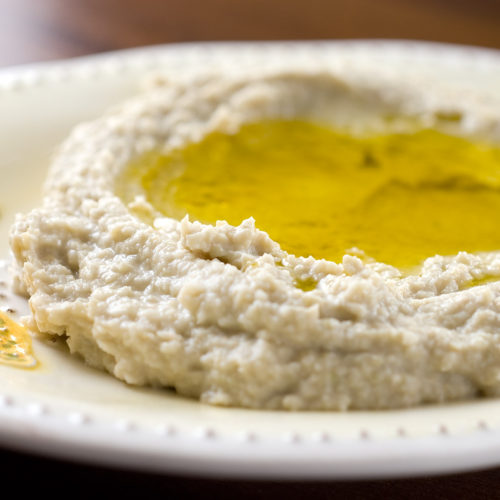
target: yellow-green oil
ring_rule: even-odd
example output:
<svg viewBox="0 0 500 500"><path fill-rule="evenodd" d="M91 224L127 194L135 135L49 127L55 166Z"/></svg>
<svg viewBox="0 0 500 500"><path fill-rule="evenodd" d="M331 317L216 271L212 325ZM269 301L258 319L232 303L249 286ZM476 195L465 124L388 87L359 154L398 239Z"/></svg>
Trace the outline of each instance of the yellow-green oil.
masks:
<svg viewBox="0 0 500 500"><path fill-rule="evenodd" d="M345 252L355 247L373 259L407 269L436 254L452 255L460 251L476 252L500 249L500 235L497 218L500 214L500 147L427 129L404 133L358 136L322 125L298 120L277 120L246 124L235 134L212 133L202 140L166 154L148 153L128 166L117 183L117 192L127 203L138 189L160 213L179 219L188 214L193 219L208 223L225 220L234 225L251 216L255 219L257 227L265 231L288 252L298 255L340 261Z"/></svg>
<svg viewBox="0 0 500 500"><path fill-rule="evenodd" d="M480 278L474 279L464 284L463 288L469 288L484 285L498 281L500 277L497 275L490 275L488 274Z"/></svg>
<svg viewBox="0 0 500 500"><path fill-rule="evenodd" d="M7 315L0 311L0 363L21 368L32 368L36 366L37 361L32 352L31 338L25 327L14 321Z"/></svg>

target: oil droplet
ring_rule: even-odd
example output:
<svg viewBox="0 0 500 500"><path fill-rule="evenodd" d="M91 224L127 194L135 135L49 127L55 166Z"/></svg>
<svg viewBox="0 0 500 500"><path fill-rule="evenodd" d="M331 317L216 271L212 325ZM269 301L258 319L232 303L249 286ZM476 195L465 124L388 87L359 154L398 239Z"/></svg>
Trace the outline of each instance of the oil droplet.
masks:
<svg viewBox="0 0 500 500"><path fill-rule="evenodd" d="M0 363L21 368L35 368L37 361L32 352L31 338L25 327L14 321L7 315L0 311Z"/></svg>
<svg viewBox="0 0 500 500"><path fill-rule="evenodd" d="M305 292L314 290L316 287L318 283L318 281L313 278L309 277L308 278L302 279L296 279L294 283L296 287Z"/></svg>
<svg viewBox="0 0 500 500"><path fill-rule="evenodd" d="M500 281L500 276L498 275L486 275L481 278L475 279L473 279L465 284L463 288L470 288L487 284L495 282Z"/></svg>
<svg viewBox="0 0 500 500"><path fill-rule="evenodd" d="M211 133L202 140L166 154L152 152L138 159L126 168L118 180L116 193L127 203L140 193L161 213L179 220L188 213L193 219L212 224L219 220L225 220L234 225L251 216L255 217L257 227L265 231L287 251L298 256L322 258L339 262L349 249L357 248L369 258L405 269L417 266L426 258L435 255L454 255L461 251L475 252L500 250L500 233L496 217L500 210L500 147L423 128L403 133L357 136L323 125L297 120L272 120L243 125L236 134ZM458 120L459 116L449 115L448 120Z"/></svg>

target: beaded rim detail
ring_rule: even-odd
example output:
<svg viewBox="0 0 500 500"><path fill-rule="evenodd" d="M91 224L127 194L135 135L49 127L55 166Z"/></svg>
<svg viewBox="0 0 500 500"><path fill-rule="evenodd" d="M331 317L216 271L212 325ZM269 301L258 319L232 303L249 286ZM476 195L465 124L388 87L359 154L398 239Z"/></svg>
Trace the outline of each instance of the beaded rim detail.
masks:
<svg viewBox="0 0 500 500"><path fill-rule="evenodd" d="M306 60L313 52L316 58L327 57L334 51L347 50L354 55L363 55L368 48L385 51L385 56L397 58L402 54L423 62L430 57L436 58L445 57L449 66L460 68L464 57L474 61L474 66L483 71L500 71L500 52L489 49L410 41L360 41L277 42L182 44L129 50L63 61L0 69L0 107L3 99L45 86L65 85L136 72L149 72L168 65L170 69L192 67L201 62L221 67L237 54L240 65L251 65L264 54L268 61L279 60L283 53L293 51L297 58ZM202 443L210 449L222 449L230 441L249 450L260 448L276 447L293 457L296 450L313 449L333 450L336 454L346 443L339 443L339 438L329 431L317 429L310 433L289 429L271 439L252 428L246 429L237 437L208 425L200 425L186 431L168 421L168 414L164 424L153 428L133 419L119 419L113 422L103 421L99 415L83 411L68 412L37 401L25 401L0 389L0 423L4 420L13 428L12 420L23 419L39 434L58 425L68 432L77 428L85 431L86 435L94 430L118 438L130 437L132 443L140 439L157 440L175 445L183 439ZM211 475L237 474L242 476L293 477L367 477L401 474L413 471L456 470L445 465L440 469L435 467L435 462L431 461L432 470L425 463L419 468L394 468L393 474L386 467L385 472L370 473L366 468L361 472L350 473L340 466L335 471L325 465L317 474L307 468L305 474L296 475L297 468L291 467L292 475L282 468L269 467L269 474L259 467L256 474L237 467L226 470L221 466L206 467L205 472ZM368 428L364 427L347 444L366 451L376 445L384 446L389 442L407 443L412 441L410 429L405 425L395 426L392 440L380 439ZM421 439L439 440L441 447L443 439L450 440L456 435L449 423L438 421L431 435ZM473 434L493 436L497 428L490 419L484 417L471 424ZM4 282L0 282L0 309L7 310L9 295ZM7 439L0 424L0 439L16 448L12 439ZM165 463L154 470L179 470L172 464ZM56 438L52 429L40 442ZM69 456L55 446L55 456ZM339 465L339 456L328 457L333 464ZM323 465L328 463L328 458L320 454ZM157 457L162 454L156 448L152 456ZM491 459L486 464L498 463ZM500 448L500 432L497 440ZM113 460L126 465L125 461ZM120 445L115 447L120 453ZM179 469L186 471L184 466Z"/></svg>

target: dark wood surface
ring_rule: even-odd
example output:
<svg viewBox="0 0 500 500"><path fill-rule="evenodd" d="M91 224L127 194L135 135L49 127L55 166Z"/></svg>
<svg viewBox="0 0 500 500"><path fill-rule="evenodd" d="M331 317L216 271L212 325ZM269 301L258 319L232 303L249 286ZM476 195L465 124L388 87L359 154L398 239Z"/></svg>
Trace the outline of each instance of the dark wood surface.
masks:
<svg viewBox="0 0 500 500"><path fill-rule="evenodd" d="M341 38L400 38L432 40L500 48L500 1L492 0L303 0L0 0L0 66L70 57L130 47L171 42L214 40L255 40ZM22 488L28 486L34 493L66 491L71 496L75 493L92 496L99 492L115 493L122 496L147 498L160 495L173 499L193 498L224 499L285 498L289 500L302 498L319 499L419 498L459 499L499 498L500 469L437 477L375 481L295 483L213 480L154 475L80 465L0 450L0 467L3 485L7 478L20 477Z"/></svg>
<svg viewBox="0 0 500 500"><path fill-rule="evenodd" d="M407 479L369 481L288 482L278 481L243 481L147 474L116 469L84 466L68 462L35 458L27 455L0 451L0 469L2 473L2 486L7 485L10 478L17 478L19 488L27 493L38 494L48 492L51 498L79 498L100 499L105 494L113 494L112 500L123 498L179 500L190 499L217 500L253 500L257 499L288 500L370 500L374 499L395 500L402 499L406 500L449 499L457 500L480 499L492 500L500 497L498 491L500 475L497 469L465 474ZM4 500L12 500L6 495Z"/></svg>
<svg viewBox="0 0 500 500"><path fill-rule="evenodd" d="M500 48L500 0L214 0L0 0L0 66L67 57L136 46L172 42L219 40L252 40L352 38L409 38L478 45Z"/></svg>

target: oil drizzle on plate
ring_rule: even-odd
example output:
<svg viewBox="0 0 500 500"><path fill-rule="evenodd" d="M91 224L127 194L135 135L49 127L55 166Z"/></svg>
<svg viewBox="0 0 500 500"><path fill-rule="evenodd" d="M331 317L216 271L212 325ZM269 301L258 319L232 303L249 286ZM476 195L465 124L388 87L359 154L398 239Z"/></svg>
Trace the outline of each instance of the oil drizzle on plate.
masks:
<svg viewBox="0 0 500 500"><path fill-rule="evenodd" d="M14 321L7 315L0 311L0 363L20 368L33 368L37 365L37 361L32 352L32 347L31 338L25 327Z"/></svg>

